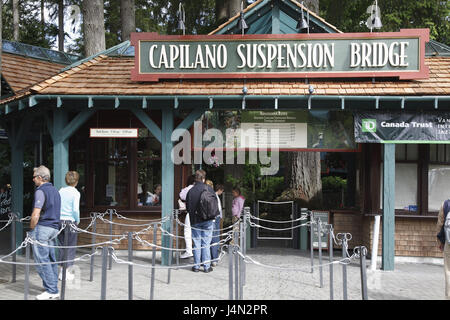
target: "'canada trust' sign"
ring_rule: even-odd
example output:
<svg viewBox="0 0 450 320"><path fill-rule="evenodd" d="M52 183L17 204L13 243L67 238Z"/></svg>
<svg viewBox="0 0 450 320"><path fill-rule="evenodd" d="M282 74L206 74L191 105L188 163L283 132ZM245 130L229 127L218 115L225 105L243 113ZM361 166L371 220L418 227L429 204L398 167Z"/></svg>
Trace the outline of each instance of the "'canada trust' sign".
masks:
<svg viewBox="0 0 450 320"><path fill-rule="evenodd" d="M399 32L379 33L315 34L263 35L164 36L153 33L132 33L131 40L135 48L135 65L130 78L136 81L157 81L162 78L166 79L209 78L315 78L325 77L329 78L358 77L397 77L401 79L419 79L428 77L428 68L424 65L425 42L429 40L429 29L406 29Z"/></svg>

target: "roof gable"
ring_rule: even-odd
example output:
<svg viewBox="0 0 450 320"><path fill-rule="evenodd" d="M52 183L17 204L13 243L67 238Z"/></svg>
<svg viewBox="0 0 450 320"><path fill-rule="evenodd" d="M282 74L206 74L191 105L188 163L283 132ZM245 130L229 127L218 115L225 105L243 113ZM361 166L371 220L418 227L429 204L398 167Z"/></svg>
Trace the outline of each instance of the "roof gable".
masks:
<svg viewBox="0 0 450 320"><path fill-rule="evenodd" d="M258 0L247 7L244 11L244 16L249 27L245 34L281 34L300 33L296 27L297 23L301 16L303 9L304 11L305 20L309 12L310 26L309 33L343 33L334 26L333 26L298 2L293 0ZM209 34L238 34L241 32L238 28L238 21L241 13L239 13L213 31Z"/></svg>

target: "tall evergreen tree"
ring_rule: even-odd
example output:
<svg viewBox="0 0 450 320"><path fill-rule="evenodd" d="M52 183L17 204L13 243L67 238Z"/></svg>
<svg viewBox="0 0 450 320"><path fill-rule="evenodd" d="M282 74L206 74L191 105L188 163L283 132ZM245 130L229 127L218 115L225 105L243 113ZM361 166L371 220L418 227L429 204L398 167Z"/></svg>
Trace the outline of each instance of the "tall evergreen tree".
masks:
<svg viewBox="0 0 450 320"><path fill-rule="evenodd" d="M130 33L136 31L135 5L135 1L133 0L121 0L120 4L121 24L121 31L122 41L130 40Z"/></svg>
<svg viewBox="0 0 450 320"><path fill-rule="evenodd" d="M84 34L85 56L87 57L98 53L106 49L104 18L104 7L103 0L91 0L87 1L85 0L82 4L83 20Z"/></svg>

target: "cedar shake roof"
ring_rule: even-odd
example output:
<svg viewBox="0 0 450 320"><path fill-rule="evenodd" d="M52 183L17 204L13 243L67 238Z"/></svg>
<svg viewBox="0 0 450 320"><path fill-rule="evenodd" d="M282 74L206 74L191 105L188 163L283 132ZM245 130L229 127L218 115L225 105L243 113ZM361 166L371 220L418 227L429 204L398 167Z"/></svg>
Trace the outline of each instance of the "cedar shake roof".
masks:
<svg viewBox="0 0 450 320"><path fill-rule="evenodd" d="M37 59L3 52L2 57L2 75L15 93L19 92L58 73L66 65L52 62L49 62Z"/></svg>
<svg viewBox="0 0 450 320"><path fill-rule="evenodd" d="M176 80L161 80L157 82L135 82L130 80L131 70L134 66L134 57L108 57L104 55L100 56L33 86L28 94L94 95L242 95L243 80L185 80L181 82ZM430 57L425 59L425 63L430 69L429 79L417 80L407 80L377 79L374 84L370 79L352 80L344 79L310 79L308 83L314 85L315 90L314 95L333 95L356 96L360 95L373 96L382 95L386 96L443 95L450 95L450 57ZM248 79L245 84L248 89L248 95L308 95L308 86L303 79L275 80L258 80Z"/></svg>

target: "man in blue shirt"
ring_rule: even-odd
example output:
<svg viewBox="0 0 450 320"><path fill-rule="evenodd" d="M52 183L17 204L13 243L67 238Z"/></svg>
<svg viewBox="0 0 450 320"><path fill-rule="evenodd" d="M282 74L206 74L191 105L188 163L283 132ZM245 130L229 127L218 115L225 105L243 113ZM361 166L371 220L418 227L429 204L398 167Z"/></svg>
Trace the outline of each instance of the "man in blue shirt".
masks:
<svg viewBox="0 0 450 320"><path fill-rule="evenodd" d="M35 262L43 264L36 265L36 269L43 282L44 289L46 291L36 297L37 300L50 300L59 298L58 283L58 271L56 261L55 250L52 246L57 245L57 237L59 229L61 205L61 201L60 194L50 182L50 171L44 165L34 169L33 180L37 188L35 192L33 210L31 216L29 236L38 243L33 244L33 254Z"/></svg>

